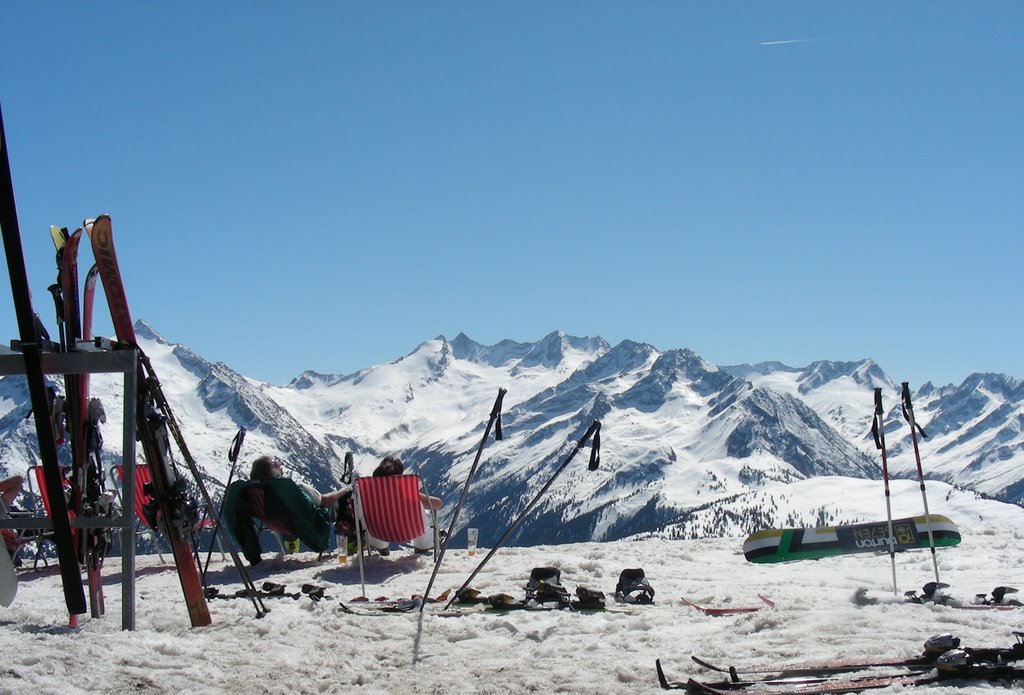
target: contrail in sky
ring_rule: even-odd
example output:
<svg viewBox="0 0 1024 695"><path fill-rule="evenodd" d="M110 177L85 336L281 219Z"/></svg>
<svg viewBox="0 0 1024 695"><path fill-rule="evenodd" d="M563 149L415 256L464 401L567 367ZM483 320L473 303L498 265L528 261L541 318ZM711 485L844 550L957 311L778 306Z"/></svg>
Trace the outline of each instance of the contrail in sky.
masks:
<svg viewBox="0 0 1024 695"><path fill-rule="evenodd" d="M822 39L813 38L811 39L794 39L788 40L768 41L764 41L759 44L763 46L779 45L800 43L807 42L814 42Z"/></svg>

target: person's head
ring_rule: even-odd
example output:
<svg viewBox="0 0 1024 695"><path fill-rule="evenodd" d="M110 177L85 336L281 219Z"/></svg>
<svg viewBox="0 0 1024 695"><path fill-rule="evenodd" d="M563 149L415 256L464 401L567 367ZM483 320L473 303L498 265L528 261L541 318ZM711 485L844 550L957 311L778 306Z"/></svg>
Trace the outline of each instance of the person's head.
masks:
<svg viewBox="0 0 1024 695"><path fill-rule="evenodd" d="M283 477L281 462L272 456L262 456L253 461L250 476L250 480L266 480Z"/></svg>
<svg viewBox="0 0 1024 695"><path fill-rule="evenodd" d="M402 475L404 467L400 459L394 456L386 456L373 472L373 477L378 477L396 475Z"/></svg>

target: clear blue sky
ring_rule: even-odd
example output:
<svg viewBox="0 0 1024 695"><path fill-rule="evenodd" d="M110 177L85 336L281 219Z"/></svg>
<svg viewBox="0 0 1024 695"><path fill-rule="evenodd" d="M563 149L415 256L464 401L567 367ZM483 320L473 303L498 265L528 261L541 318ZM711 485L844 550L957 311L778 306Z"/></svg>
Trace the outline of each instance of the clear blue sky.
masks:
<svg viewBox="0 0 1024 695"><path fill-rule="evenodd" d="M1024 375L1021 320L1024 199L1024 3L1012 2L295 2L223 2L9 2L0 20L0 88L21 225L37 310L53 329L51 224L78 227L83 217L110 212L132 311L170 339L253 377L283 384L305 369L341 374L400 357L428 338L465 332L480 342L537 340L552 330L647 342L662 350L689 347L718 365L776 359L798 367L819 359L875 359L896 381L957 383L974 370ZM0 313L0 338L17 337L13 309ZM0 303L11 303L5 277Z"/></svg>

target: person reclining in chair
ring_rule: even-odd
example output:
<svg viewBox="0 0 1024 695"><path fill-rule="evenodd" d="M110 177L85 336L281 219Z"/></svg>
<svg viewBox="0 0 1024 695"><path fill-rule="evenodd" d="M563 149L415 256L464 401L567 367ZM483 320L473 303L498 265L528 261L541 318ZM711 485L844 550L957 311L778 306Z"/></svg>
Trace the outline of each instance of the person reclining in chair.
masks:
<svg viewBox="0 0 1024 695"><path fill-rule="evenodd" d="M416 553L432 552L434 545L434 533L431 510L437 511L444 505L440 498L429 496L421 492L420 500L424 510L424 533L412 541ZM373 477L400 475L404 472L404 466L400 459L394 456L386 456L372 473ZM368 545L382 555L389 555L389 543L367 535Z"/></svg>
<svg viewBox="0 0 1024 695"><path fill-rule="evenodd" d="M23 476L19 475L13 475L0 481L0 498L3 502L5 511L8 511L15 506L16 497L20 494L24 480Z"/></svg>
<svg viewBox="0 0 1024 695"><path fill-rule="evenodd" d="M0 481L0 518L6 518L26 514L15 507L16 497L20 494L24 479L21 475L13 475ZM15 529L2 529L2 536L7 549L14 560L19 564L16 558L17 551L27 535L24 530L20 533Z"/></svg>
<svg viewBox="0 0 1024 695"><path fill-rule="evenodd" d="M267 527L279 532L288 544L296 544L299 539L310 549L321 553L327 550L329 544L330 528L338 501L351 492L348 488L322 493L307 485L284 477L282 463L273 457L263 456L253 462L250 480L231 483L225 492L223 516L232 534L238 542L247 560L254 565L260 561L259 531L252 522L253 515L261 519Z"/></svg>
<svg viewBox="0 0 1024 695"><path fill-rule="evenodd" d="M346 486L332 491L322 493L307 483L300 481L295 482L315 506L325 507L332 511L338 509L338 501L351 494L351 488ZM253 461L250 474L250 480L269 480L284 477L283 470L283 462L271 456L261 456Z"/></svg>

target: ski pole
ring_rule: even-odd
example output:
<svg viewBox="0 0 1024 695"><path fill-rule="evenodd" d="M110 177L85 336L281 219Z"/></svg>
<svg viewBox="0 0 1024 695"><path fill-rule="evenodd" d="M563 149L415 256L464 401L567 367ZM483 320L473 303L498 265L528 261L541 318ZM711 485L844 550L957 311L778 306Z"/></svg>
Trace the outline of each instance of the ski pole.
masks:
<svg viewBox="0 0 1024 695"><path fill-rule="evenodd" d="M889 536L888 543L891 562L893 586L894 595L898 595L896 576L895 553L895 535L891 507L891 497L887 464L887 456L884 435L884 411L882 403L882 388L877 386L874 390L875 410L871 431L877 447L881 453L882 468Z"/></svg>
<svg viewBox="0 0 1024 695"><path fill-rule="evenodd" d="M451 605L466 588L531 511L543 495L551 486L555 480L592 437L594 441L588 470L596 470L599 463L600 433L601 425L600 421L594 420L586 432L566 459L507 529L462 585L449 600L445 607L446 611Z"/></svg>
<svg viewBox="0 0 1024 695"><path fill-rule="evenodd" d="M346 452L344 457L343 470L342 474L339 480L340 483L347 486L352 484L354 472L354 455L350 452Z"/></svg>
<svg viewBox="0 0 1024 695"><path fill-rule="evenodd" d="M232 465L229 471L229 476L225 485L225 491L231 483L236 470L238 457L242 445L247 431L245 427L241 427L233 439L227 455L229 461ZM211 539L203 569L204 578L208 568L213 550L213 546L217 536L217 528L220 524L224 501L222 497L218 510L216 518L214 519L215 527ZM204 515L203 520L205 521L210 510L204 508Z"/></svg>
<svg viewBox="0 0 1024 695"><path fill-rule="evenodd" d="M456 506L445 538L441 545L433 570L423 597L428 597L440 567L448 545L453 535L456 524L471 483L475 475L486 442L493 426L496 440L503 439L500 419L502 402L507 390L499 387L497 396L493 406L473 463L471 467L458 502ZM421 613L425 605L425 600L420 606Z"/></svg>
<svg viewBox="0 0 1024 695"><path fill-rule="evenodd" d="M918 479L922 497L929 538L929 543L936 583L940 581L937 563L936 550L932 521L929 511L922 466L918 445L917 432L919 431L922 437L927 437L925 431L915 421L909 386L909 382L902 382L902 392L903 414L910 426L912 444L916 462Z"/></svg>

